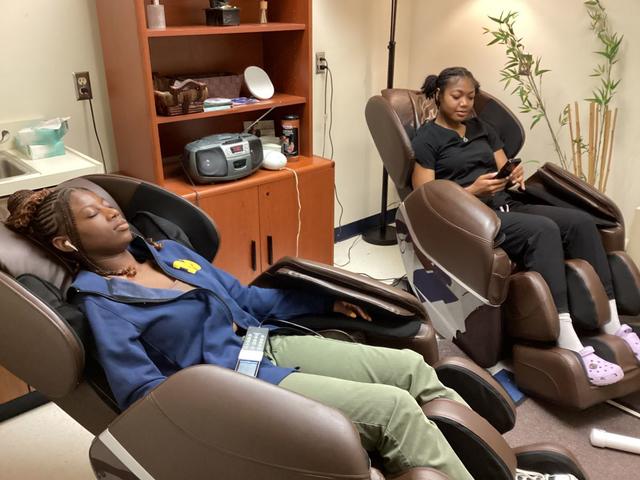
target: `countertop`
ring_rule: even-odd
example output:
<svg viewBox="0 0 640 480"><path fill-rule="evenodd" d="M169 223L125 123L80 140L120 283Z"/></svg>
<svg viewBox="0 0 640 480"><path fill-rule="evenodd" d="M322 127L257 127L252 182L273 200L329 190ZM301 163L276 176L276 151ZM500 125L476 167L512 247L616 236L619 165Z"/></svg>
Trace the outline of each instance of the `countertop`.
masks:
<svg viewBox="0 0 640 480"><path fill-rule="evenodd" d="M72 178L84 175L103 172L103 167L101 163L69 147L65 147L66 154L62 155L35 160L26 159L18 150L6 150L10 154L15 156L20 164L29 166L34 171L20 175L0 179L0 197L5 197L20 189L36 189L54 186Z"/></svg>

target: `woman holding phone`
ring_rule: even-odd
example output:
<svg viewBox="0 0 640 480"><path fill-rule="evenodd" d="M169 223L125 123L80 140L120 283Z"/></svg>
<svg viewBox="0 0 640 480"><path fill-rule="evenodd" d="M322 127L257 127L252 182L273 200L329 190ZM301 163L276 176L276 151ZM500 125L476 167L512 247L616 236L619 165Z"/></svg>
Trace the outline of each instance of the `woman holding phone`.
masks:
<svg viewBox="0 0 640 480"><path fill-rule="evenodd" d="M621 324L618 316L609 266L596 225L588 214L578 210L544 205L527 204L511 195L506 188L510 183L525 190L523 166L506 158L501 139L490 125L476 117L470 118L479 84L468 70L462 67L445 68L439 75L431 75L426 78L421 89L428 99L434 98L438 111L436 117L420 127L412 142L417 162L411 175L414 189L437 178L454 181L494 210L501 221L500 232L506 236L500 247L526 270L539 272L550 288L559 316L560 332L557 342L558 346L578 353L592 385L600 386L614 383L624 378L621 367L596 356L592 347L584 347L574 330L569 312L564 262L567 257L587 260L598 274L608 296L611 314L610 320L603 328L604 333L617 335L627 343L640 363L640 340L629 326ZM511 174L502 175L512 167Z"/></svg>

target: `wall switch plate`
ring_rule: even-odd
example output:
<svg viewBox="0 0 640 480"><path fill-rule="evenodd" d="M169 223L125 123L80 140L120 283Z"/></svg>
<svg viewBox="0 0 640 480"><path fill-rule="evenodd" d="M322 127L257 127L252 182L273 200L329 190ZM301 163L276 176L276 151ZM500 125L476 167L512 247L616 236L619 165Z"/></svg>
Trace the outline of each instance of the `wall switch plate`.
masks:
<svg viewBox="0 0 640 480"><path fill-rule="evenodd" d="M75 87L76 97L78 101L85 100L89 100L93 98L90 80L89 72L86 71L82 72L73 72L73 76L74 82Z"/></svg>
<svg viewBox="0 0 640 480"><path fill-rule="evenodd" d="M326 59L325 52L316 52L315 55L315 73L317 74L321 74L325 72L327 65Z"/></svg>

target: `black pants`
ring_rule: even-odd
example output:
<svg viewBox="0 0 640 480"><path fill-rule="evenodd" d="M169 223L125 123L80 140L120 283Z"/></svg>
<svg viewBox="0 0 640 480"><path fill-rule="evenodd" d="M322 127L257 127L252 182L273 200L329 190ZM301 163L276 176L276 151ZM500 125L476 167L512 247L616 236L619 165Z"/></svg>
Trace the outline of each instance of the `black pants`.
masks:
<svg viewBox="0 0 640 480"><path fill-rule="evenodd" d="M522 265L524 269L539 272L548 285L559 313L569 313L564 259L583 259L591 264L601 280L609 299L613 299L614 295L610 269L598 230L591 216L579 210L543 205L531 205L514 202L509 205L509 212L495 210L502 223L500 231L507 235L501 246L512 260Z"/></svg>

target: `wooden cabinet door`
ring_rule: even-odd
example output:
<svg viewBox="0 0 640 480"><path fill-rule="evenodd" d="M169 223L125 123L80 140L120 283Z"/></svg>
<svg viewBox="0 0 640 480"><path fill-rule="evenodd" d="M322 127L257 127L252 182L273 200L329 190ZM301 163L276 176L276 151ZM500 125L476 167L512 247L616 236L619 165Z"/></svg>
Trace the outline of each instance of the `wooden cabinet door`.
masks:
<svg viewBox="0 0 640 480"><path fill-rule="evenodd" d="M332 167L304 171L298 173L301 209L300 214L300 231L297 256L329 264L333 263L333 175L334 171ZM274 262L285 255L296 256L296 239L298 232L298 210L295 178L292 172L290 177L259 187L260 209L260 229L262 249L262 268L266 269Z"/></svg>
<svg viewBox="0 0 640 480"><path fill-rule="evenodd" d="M302 226L300 238L299 253L300 257L309 259L328 264L333 266L334 236L334 169L332 164L330 167L312 171L300 176L300 183L302 211Z"/></svg>
<svg viewBox="0 0 640 480"><path fill-rule="evenodd" d="M296 256L297 213L296 192L293 174L291 177L264 185L259 187L260 210L260 224L262 269L266 270L272 264L280 258L287 255Z"/></svg>
<svg viewBox="0 0 640 480"><path fill-rule="evenodd" d="M1 366L0 367L0 404L4 403L19 397L28 393L29 391L27 384L22 381Z"/></svg>
<svg viewBox="0 0 640 480"><path fill-rule="evenodd" d="M261 261L260 250L258 190L254 187L206 197L200 199L200 205L215 222L221 237L220 247L213 264L237 277L243 284L249 283L261 270Z"/></svg>

